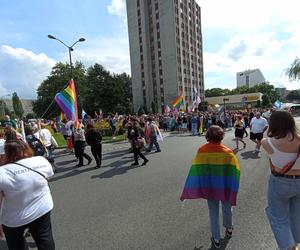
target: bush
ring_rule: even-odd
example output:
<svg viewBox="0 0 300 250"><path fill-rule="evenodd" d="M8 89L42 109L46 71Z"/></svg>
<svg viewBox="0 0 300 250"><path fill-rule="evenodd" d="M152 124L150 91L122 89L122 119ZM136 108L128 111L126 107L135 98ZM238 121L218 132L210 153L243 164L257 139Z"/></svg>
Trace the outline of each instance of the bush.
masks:
<svg viewBox="0 0 300 250"><path fill-rule="evenodd" d="M94 127L98 129L101 132L102 136L112 136L112 130L110 125L108 121L106 120L101 120L103 121L99 121L94 123Z"/></svg>

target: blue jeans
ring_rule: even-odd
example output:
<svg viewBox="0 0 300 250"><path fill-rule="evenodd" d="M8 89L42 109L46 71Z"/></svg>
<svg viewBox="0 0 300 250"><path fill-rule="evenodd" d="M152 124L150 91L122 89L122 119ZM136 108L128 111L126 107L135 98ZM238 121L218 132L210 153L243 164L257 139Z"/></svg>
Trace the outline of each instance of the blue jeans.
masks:
<svg viewBox="0 0 300 250"><path fill-rule="evenodd" d="M195 135L197 135L197 123L191 123L192 130L192 134Z"/></svg>
<svg viewBox="0 0 300 250"><path fill-rule="evenodd" d="M268 217L272 230L280 250L285 250L297 245L297 243L300 243L300 179L289 179L281 177L276 177L271 175L269 180L268 193L268 205L266 209L266 213Z"/></svg>
<svg viewBox="0 0 300 250"><path fill-rule="evenodd" d="M147 150L149 153L152 149L154 143L155 146L157 151L160 151L160 147L157 141L157 137L155 136L150 136L149 138L150 142L149 147Z"/></svg>
<svg viewBox="0 0 300 250"><path fill-rule="evenodd" d="M233 227L232 220L232 211L230 203L225 202L217 200L207 200L209 210L210 222L210 226L212 235L215 240L220 240L221 236L220 235L219 216L219 203L221 202L222 207L223 221L223 225L226 229L230 229Z"/></svg>

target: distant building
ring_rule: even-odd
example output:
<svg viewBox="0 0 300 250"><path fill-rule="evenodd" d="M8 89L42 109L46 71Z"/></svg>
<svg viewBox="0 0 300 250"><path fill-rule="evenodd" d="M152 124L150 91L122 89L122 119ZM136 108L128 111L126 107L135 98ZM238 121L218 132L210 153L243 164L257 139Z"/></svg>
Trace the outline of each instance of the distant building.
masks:
<svg viewBox="0 0 300 250"><path fill-rule="evenodd" d="M34 113L33 110L33 104L34 100L32 99L20 99L21 102L23 107L24 113L24 115L26 115L30 113ZM3 99L3 100L5 103L6 109L7 107L10 112L14 112L13 103L12 104L12 99Z"/></svg>
<svg viewBox="0 0 300 250"><path fill-rule="evenodd" d="M204 98L204 85L203 66L201 16L201 9L195 0L146 0L127 0L127 14L130 50L133 103L135 112L142 106L146 106L150 111L152 101L156 101L160 111L166 105L171 106L171 102L182 92L186 102L190 102L194 98L193 93L194 87L202 101Z"/></svg>
<svg viewBox="0 0 300 250"><path fill-rule="evenodd" d="M224 96L210 97L206 97L205 100L208 104L208 105L212 105L212 106L217 104L219 105L223 105L224 103L224 98L225 100L225 104L229 104L233 105L237 107L243 107L250 108L254 107L257 103L257 101L262 101L262 98L263 94L261 93L245 93L247 94L230 95Z"/></svg>
<svg viewBox="0 0 300 250"><path fill-rule="evenodd" d="M276 88L275 87L276 92L280 95L281 98L285 98L287 94L287 89L283 87L278 88L280 87Z"/></svg>
<svg viewBox="0 0 300 250"><path fill-rule="evenodd" d="M237 75L237 87L245 86L250 87L252 87L258 84L262 83L266 81L263 75L259 69L256 69L252 70L247 70L242 72L238 72Z"/></svg>

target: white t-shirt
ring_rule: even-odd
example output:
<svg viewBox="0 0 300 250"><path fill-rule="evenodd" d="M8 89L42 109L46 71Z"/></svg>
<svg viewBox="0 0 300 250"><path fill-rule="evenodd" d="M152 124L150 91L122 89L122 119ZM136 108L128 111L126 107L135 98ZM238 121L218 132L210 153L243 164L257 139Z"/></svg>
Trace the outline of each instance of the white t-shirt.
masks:
<svg viewBox="0 0 300 250"><path fill-rule="evenodd" d="M11 163L13 164L7 164L0 167L0 191L3 191L4 195L0 212L0 223L9 227L17 227L25 225L32 222L47 213L53 209L53 202L47 180L37 173L18 165ZM53 176L53 172L51 164L44 158L39 156L23 159L18 162L43 174L46 178Z"/></svg>
<svg viewBox="0 0 300 250"><path fill-rule="evenodd" d="M4 148L5 144L5 140L4 139L0 139L0 155L4 155L5 153Z"/></svg>
<svg viewBox="0 0 300 250"><path fill-rule="evenodd" d="M38 132L37 132L33 135L44 143L43 144L47 147L51 146L52 144L51 140L52 136L51 132L47 129L46 128L42 129Z"/></svg>
<svg viewBox="0 0 300 250"><path fill-rule="evenodd" d="M251 120L251 124L250 122L251 128L251 132L255 134L259 133L263 133L264 128L269 125L268 124L268 123L266 119L262 117L261 116L258 120L256 117L253 117Z"/></svg>

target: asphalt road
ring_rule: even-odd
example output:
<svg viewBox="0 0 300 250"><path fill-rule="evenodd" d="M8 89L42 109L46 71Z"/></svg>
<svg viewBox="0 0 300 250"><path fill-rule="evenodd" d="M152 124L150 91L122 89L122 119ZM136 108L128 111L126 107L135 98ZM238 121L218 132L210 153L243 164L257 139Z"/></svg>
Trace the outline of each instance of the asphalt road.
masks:
<svg viewBox="0 0 300 250"><path fill-rule="evenodd" d="M74 168L76 164L73 156L61 152L57 157L58 172L52 179L50 183L55 206L52 215L53 229L57 250L96 249L174 249L178 250L211 249L208 212L206 200L190 200L182 203L179 199L191 162L199 146L205 142L204 137L194 137L187 134L167 136L161 145L162 153L148 153L149 164L142 167L130 167L134 157L128 151L129 145L125 143L108 144L103 147L103 167L97 170L93 168L95 161L89 166ZM234 232L233 237L230 241L222 240L222 249L239 250L276 249L276 244L264 211L266 204L266 194L269 171L268 161L264 152L258 155L253 154L254 144L246 137L247 147L237 153L241 164L241 176L238 203L234 210ZM233 131L228 131L224 140L225 145L234 148ZM3 240L0 244L0 249L6 249ZM29 237L29 247L35 249Z"/></svg>

